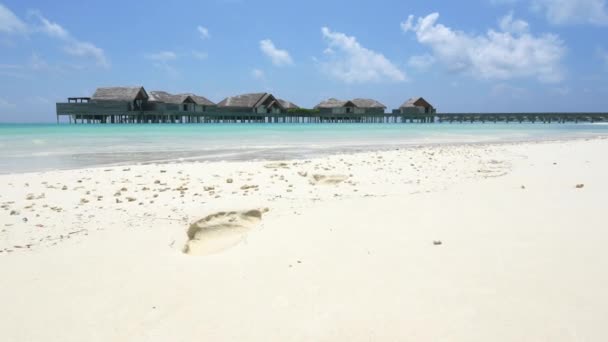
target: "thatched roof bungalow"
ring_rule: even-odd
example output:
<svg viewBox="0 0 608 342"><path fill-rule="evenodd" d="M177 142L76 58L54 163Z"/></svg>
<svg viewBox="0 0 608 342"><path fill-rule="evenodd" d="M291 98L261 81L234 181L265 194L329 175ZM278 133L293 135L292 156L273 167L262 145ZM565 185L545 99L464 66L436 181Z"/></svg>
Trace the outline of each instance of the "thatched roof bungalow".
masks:
<svg viewBox="0 0 608 342"><path fill-rule="evenodd" d="M97 88L90 100L93 103L99 103L126 104L128 110L142 110L145 104L148 100L149 96L143 86L134 86L132 87L103 87Z"/></svg>
<svg viewBox="0 0 608 342"><path fill-rule="evenodd" d="M204 97L189 93L179 94L171 94L165 91L150 91L149 96L149 100L153 106L152 110L161 111L177 111L200 112L205 112L217 106L214 103Z"/></svg>
<svg viewBox="0 0 608 342"><path fill-rule="evenodd" d="M191 93L181 93L183 94L178 94L178 96L187 96L191 98L197 105L211 107L216 107L217 105L213 102L206 98L202 96Z"/></svg>
<svg viewBox="0 0 608 342"><path fill-rule="evenodd" d="M379 114L384 113L386 106L376 100L370 99L357 98L352 100L340 100L335 98L331 98L321 102L314 107L322 113L333 114Z"/></svg>
<svg viewBox="0 0 608 342"><path fill-rule="evenodd" d="M265 113L280 113L285 112L286 109L281 102L269 93L251 93L228 97L218 103L218 108L220 111L233 112L242 112Z"/></svg>
<svg viewBox="0 0 608 342"><path fill-rule="evenodd" d="M401 114L432 114L436 112L436 109L428 102L424 98L420 97L414 97L409 99L400 106L398 110Z"/></svg>
<svg viewBox="0 0 608 342"><path fill-rule="evenodd" d="M132 87L103 87L97 88L90 100L97 101L124 101L147 100L149 98L148 94L142 86L136 86Z"/></svg>

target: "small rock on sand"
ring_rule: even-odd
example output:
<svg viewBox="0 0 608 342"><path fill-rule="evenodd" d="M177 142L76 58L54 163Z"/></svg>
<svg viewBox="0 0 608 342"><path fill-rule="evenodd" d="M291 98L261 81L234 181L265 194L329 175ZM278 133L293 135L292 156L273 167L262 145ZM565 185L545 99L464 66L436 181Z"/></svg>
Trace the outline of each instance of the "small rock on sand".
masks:
<svg viewBox="0 0 608 342"><path fill-rule="evenodd" d="M577 184L576 187L578 189L580 189L584 187L584 184Z"/></svg>

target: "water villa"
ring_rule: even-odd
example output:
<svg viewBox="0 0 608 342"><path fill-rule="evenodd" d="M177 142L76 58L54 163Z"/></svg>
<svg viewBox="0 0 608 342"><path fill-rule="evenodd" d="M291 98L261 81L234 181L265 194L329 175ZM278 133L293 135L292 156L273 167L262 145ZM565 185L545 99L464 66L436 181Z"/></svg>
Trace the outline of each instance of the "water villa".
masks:
<svg viewBox="0 0 608 342"><path fill-rule="evenodd" d="M203 96L190 93L174 94L163 91L147 91L141 86L134 87L108 87L98 88L91 97L69 97L68 101L55 104L58 124L63 117L70 123L397 123L416 122L423 123L446 122L587 122L608 121L608 113L437 113L436 108L422 97L410 98L398 108L386 113L386 106L373 99L357 98L350 100L340 100L331 98L321 102L312 109L301 108L290 101L280 99L269 93L251 93L228 97L216 104Z"/></svg>

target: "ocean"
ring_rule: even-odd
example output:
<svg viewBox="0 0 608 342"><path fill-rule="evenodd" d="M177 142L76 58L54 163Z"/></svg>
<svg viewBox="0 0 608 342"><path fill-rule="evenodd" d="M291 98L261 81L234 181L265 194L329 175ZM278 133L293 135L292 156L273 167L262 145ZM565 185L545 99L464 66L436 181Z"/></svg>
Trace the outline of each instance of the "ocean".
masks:
<svg viewBox="0 0 608 342"><path fill-rule="evenodd" d="M0 174L142 163L187 161L246 160L270 160L308 158L332 153L374 150L416 145L505 142L539 140L554 140L608 136L608 124L592 124L494 123L451 124L447 123L419 124L230 124L94 125L20 124L0 124Z"/></svg>

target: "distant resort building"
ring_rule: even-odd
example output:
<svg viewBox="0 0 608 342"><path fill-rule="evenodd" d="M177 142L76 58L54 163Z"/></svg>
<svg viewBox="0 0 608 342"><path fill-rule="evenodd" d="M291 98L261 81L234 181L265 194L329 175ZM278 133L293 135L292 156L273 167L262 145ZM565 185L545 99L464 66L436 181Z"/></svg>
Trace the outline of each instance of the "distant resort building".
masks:
<svg viewBox="0 0 608 342"><path fill-rule="evenodd" d="M268 123L283 122L303 123L348 122L433 122L438 115L435 108L422 97L411 98L400 107L386 114L387 107L377 100L365 98L357 98L349 100L330 98L319 103L312 109L301 108L292 102L278 98L268 92L250 93L227 97L216 104L203 96L191 93L172 94L163 90L146 91L142 85L133 87L102 87L97 89L91 97L69 97L68 102L56 103L57 121L62 117L67 118L70 123L211 123L248 122L264 122Z"/></svg>
<svg viewBox="0 0 608 342"><path fill-rule="evenodd" d="M384 113L386 106L376 100L359 98L344 101L333 98L331 98L321 102L314 107L316 109L323 114L375 114Z"/></svg>
<svg viewBox="0 0 608 342"><path fill-rule="evenodd" d="M86 102L96 104L113 110L124 111L126 106L126 110L143 110L144 104L148 102L149 96L142 86L138 86L136 87L105 87L97 88L91 98L69 98L68 103L72 102L72 100L81 100L80 102ZM85 106L89 107L93 108L93 106Z"/></svg>
<svg viewBox="0 0 608 342"><path fill-rule="evenodd" d="M240 112L247 113L270 114L278 114L286 112L287 108L285 108L281 100L276 99L272 94L266 93L251 93L228 97L218 103L219 110L225 112Z"/></svg>
<svg viewBox="0 0 608 342"><path fill-rule="evenodd" d="M148 101L151 104L150 109L156 111L173 111L196 112L203 112L212 111L218 106L205 97L193 94L179 94L175 95L164 91L150 91Z"/></svg>
<svg viewBox="0 0 608 342"><path fill-rule="evenodd" d="M402 114L433 114L437 112L434 107L422 97L415 97L411 98L402 104L397 111Z"/></svg>

